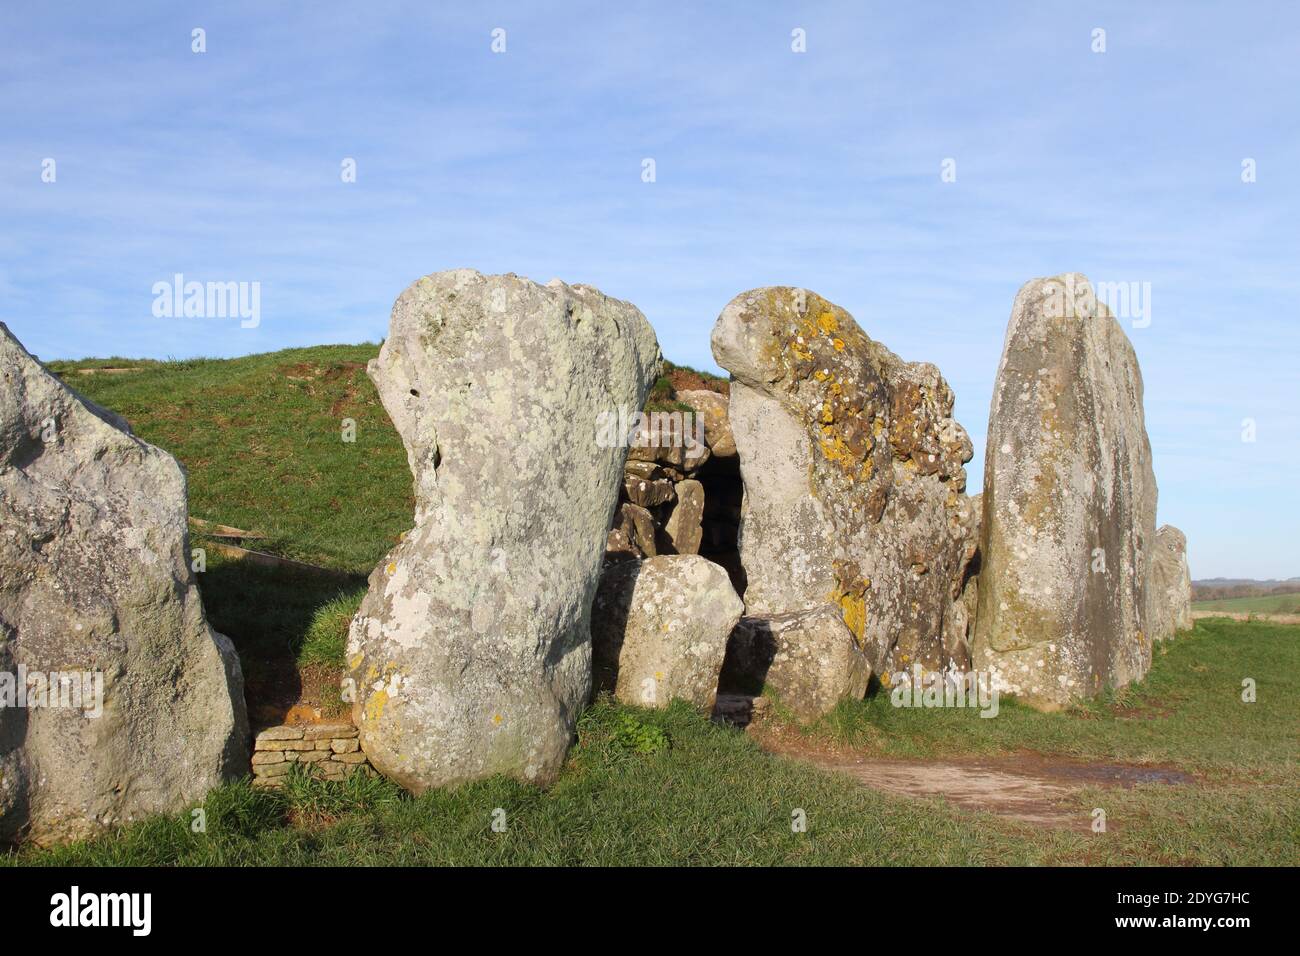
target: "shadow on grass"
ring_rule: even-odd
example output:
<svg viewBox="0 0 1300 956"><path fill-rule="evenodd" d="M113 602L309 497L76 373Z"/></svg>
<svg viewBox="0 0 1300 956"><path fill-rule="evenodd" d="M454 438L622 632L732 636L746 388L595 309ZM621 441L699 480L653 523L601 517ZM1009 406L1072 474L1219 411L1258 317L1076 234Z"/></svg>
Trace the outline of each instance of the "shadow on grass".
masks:
<svg viewBox="0 0 1300 956"><path fill-rule="evenodd" d="M304 664L320 669L341 668L341 660L325 662L304 652L314 623L323 608L345 601L355 605L367 587L364 575L317 576L280 568L268 567L214 555L210 557L207 570L197 576L207 616L213 627L230 638L240 656L245 680L245 696L252 724L261 727L283 722L292 707L303 702L305 692L314 690L304 683Z"/></svg>

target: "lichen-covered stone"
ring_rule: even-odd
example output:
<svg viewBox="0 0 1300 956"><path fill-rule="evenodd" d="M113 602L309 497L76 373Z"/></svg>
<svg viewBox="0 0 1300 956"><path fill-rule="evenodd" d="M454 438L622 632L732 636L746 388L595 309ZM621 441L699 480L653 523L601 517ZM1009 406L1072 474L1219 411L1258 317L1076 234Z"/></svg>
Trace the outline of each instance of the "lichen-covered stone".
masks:
<svg viewBox="0 0 1300 956"><path fill-rule="evenodd" d="M841 700L863 698L872 672L868 659L843 621L839 609L831 604L788 614L765 617L744 617L730 636L720 684L725 691L756 695L767 690L776 694L783 708L802 723L812 722L830 712Z"/></svg>
<svg viewBox="0 0 1300 956"><path fill-rule="evenodd" d="M727 396L708 389L678 390L675 395L676 400L692 407L697 415L703 416L705 443L714 458L731 458L737 454L734 438L730 428Z"/></svg>
<svg viewBox="0 0 1300 956"><path fill-rule="evenodd" d="M590 610L628 448L599 440L602 415L641 408L661 361L653 330L638 309L590 287L457 270L423 277L401 294L392 312L389 336L368 371L405 445L415 481L415 526L370 576L370 589L350 627L347 660L361 745L377 769L413 791L499 774L543 784L555 779L570 743L578 713L589 697L591 677Z"/></svg>
<svg viewBox="0 0 1300 956"><path fill-rule="evenodd" d="M592 611L593 653L597 687L612 691L621 702L663 708L677 697L706 710L712 707L729 635L743 612L743 603L734 590L724 569L699 555L663 555L639 562L612 564L602 575Z"/></svg>
<svg viewBox="0 0 1300 956"><path fill-rule="evenodd" d="M132 435L124 419L82 398L52 375L0 323L0 669L14 694L37 675L72 674L83 706L53 706L34 695L21 707L15 697L0 708L0 842L24 837L40 844L92 836L99 830L145 814L176 811L248 766L248 732L239 659L229 641L209 628L189 561L185 475L172 456ZM56 679L61 704L77 704L69 682Z"/></svg>
<svg viewBox="0 0 1300 956"><path fill-rule="evenodd" d="M969 666L978 602L979 539L982 514L982 495L961 498L953 514L955 535L962 541L962 550L958 563L958 574L953 583L949 604L944 616L944 631L943 636L946 658L955 669L962 670Z"/></svg>
<svg viewBox="0 0 1300 956"><path fill-rule="evenodd" d="M783 614L834 603L874 669L903 668L916 661L933 668L952 664L944 643L945 621L965 574L969 522L963 519L964 464L972 455L970 440L952 416L954 396L934 365L905 362L867 336L847 312L807 290L781 287L752 290L732 299L720 316L711 335L715 360L732 374L729 415L745 488L739 552L748 581L745 597L748 614Z"/></svg>
<svg viewBox="0 0 1300 956"><path fill-rule="evenodd" d="M630 542L644 556L655 556L657 552L656 537L656 526L654 518L648 510L630 502L624 502L619 509L617 526L624 532Z"/></svg>
<svg viewBox="0 0 1300 956"><path fill-rule="evenodd" d="M1154 639L1163 640L1172 637L1176 632L1192 628L1193 621L1191 613L1192 587L1186 552L1186 537L1177 527L1164 525L1157 530L1151 570L1150 597L1153 617L1152 634Z"/></svg>
<svg viewBox="0 0 1300 956"><path fill-rule="evenodd" d="M1152 633L1148 589L1155 536L1156 487L1142 408L1142 380L1135 353L1123 331L1082 275L1070 274L1027 282L1016 296L995 384L988 430L974 657L976 669L990 671L998 688L1044 709L1140 678L1150 666Z"/></svg>

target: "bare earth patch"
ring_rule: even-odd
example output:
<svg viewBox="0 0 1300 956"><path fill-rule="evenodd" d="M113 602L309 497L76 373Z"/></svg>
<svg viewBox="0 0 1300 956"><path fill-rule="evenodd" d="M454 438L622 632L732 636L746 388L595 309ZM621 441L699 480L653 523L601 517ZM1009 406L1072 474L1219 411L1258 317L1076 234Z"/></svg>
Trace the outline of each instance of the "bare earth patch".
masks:
<svg viewBox="0 0 1300 956"><path fill-rule="evenodd" d="M1004 756L921 759L878 758L828 741L805 736L796 730L762 718L750 722L749 700L729 699L732 695L720 695L714 718L745 726L746 732L768 752L847 776L866 787L893 795L917 798L941 798L962 809L988 812L1024 823L1085 831L1091 827L1091 816L1081 812L1073 797L1083 789L1099 787L1130 787L1140 784L1188 785L1196 782L1191 775L1170 767L1116 763L1090 763L1028 752Z"/></svg>

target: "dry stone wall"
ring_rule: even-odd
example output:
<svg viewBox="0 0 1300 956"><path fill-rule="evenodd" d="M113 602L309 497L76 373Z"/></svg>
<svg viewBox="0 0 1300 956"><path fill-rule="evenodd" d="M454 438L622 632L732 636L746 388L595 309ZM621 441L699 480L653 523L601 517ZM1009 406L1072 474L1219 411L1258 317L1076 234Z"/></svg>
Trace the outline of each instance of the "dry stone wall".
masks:
<svg viewBox="0 0 1300 956"><path fill-rule="evenodd" d="M324 724L282 725L264 729L256 735L251 765L255 786L280 787L294 766L299 765L308 773L330 781L340 781L355 773L369 773L374 772L365 754L361 751L357 728L349 722Z"/></svg>

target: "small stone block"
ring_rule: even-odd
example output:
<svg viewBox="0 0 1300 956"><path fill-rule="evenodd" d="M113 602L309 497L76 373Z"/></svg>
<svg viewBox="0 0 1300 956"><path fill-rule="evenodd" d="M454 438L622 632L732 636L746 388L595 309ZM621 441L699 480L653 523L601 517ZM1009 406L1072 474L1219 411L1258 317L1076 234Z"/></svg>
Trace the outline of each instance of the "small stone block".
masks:
<svg viewBox="0 0 1300 956"><path fill-rule="evenodd" d="M287 762L277 763L278 764L262 765L253 768L255 777L272 777L281 776L288 773L291 768L291 764Z"/></svg>
<svg viewBox="0 0 1300 956"><path fill-rule="evenodd" d="M315 748L315 742L300 740L276 739L264 740L258 739L255 744L255 750L270 751L296 751L311 750Z"/></svg>
<svg viewBox="0 0 1300 956"><path fill-rule="evenodd" d="M299 740L303 738L304 734L302 727L288 726L278 726L265 729L257 734L256 742L288 740Z"/></svg>

